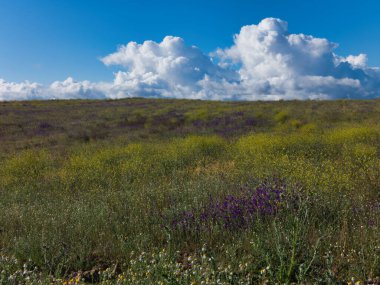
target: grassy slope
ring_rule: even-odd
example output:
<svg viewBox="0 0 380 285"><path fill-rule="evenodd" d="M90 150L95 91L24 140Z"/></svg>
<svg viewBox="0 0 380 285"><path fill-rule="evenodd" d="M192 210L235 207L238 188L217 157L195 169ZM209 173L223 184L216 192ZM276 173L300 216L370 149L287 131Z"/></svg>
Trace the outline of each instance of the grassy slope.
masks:
<svg viewBox="0 0 380 285"><path fill-rule="evenodd" d="M93 141L105 140L109 142L119 139L130 142L191 134L216 134L225 137L235 137L242 134L254 132L290 131L299 128L315 127L321 130L343 125L372 125L380 120L380 101L295 101L273 102L216 102L181 100L126 99L114 101L83 101L79 100L67 101L0 102L0 123L1 153L28 148L66 148L72 144Z"/></svg>
<svg viewBox="0 0 380 285"><path fill-rule="evenodd" d="M148 283L167 282L186 284L196 282L256 283L263 279L273 282L330 282L345 281L352 277L363 280L380 276L379 206L380 176L380 101L214 102L175 100L126 99L115 101L85 101L9 102L0 104L0 245L2 250L0 262L0 283L12 276L24 280L15 273L20 264L30 259L26 266L37 266L44 275L69 276L81 270L113 268L116 263L119 272L108 274L115 276L121 272L118 283L139 281ZM228 196L238 199L247 198L240 188L246 184L254 191L259 186L270 192L272 188L284 190L283 198L277 202L274 215L256 212L254 217L245 212L245 205L234 202L233 206L244 210L236 214L232 209L224 209L226 215L234 215L233 225L224 218L200 220L201 215L212 205L216 206ZM16 257L19 261L5 260L5 256Z"/></svg>

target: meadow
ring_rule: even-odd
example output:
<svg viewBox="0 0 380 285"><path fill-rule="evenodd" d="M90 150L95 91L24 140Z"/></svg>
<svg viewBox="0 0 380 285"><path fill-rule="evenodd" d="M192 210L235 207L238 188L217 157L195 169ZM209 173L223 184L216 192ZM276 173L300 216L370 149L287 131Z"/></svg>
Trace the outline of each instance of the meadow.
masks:
<svg viewBox="0 0 380 285"><path fill-rule="evenodd" d="M218 102L183 100L124 99L105 101L52 101L0 102L0 284L293 284L380 284L380 100L244 102Z"/></svg>

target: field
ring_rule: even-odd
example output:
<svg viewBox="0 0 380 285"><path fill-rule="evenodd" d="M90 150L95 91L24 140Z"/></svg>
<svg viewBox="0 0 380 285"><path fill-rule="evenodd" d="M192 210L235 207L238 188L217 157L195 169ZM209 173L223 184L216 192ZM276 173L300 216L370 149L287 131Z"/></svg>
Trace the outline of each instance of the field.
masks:
<svg viewBox="0 0 380 285"><path fill-rule="evenodd" d="M110 101L40 101L0 103L0 284L289 284L367 284L380 284L380 100L350 101L217 102L182 100L125 99Z"/></svg>

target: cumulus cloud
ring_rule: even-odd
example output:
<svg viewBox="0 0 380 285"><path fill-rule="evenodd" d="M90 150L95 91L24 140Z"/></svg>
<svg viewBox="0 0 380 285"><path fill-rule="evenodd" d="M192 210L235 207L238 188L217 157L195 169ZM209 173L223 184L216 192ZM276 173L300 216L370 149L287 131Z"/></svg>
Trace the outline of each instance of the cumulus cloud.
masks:
<svg viewBox="0 0 380 285"><path fill-rule="evenodd" d="M346 62L350 64L353 68L362 68L362 69L367 67L367 60L368 62L367 55L365 54L360 54L356 56L350 55L348 57L341 59L341 62Z"/></svg>
<svg viewBox="0 0 380 285"><path fill-rule="evenodd" d="M102 61L107 65L117 65L127 70L116 73L114 83L115 87L120 89L124 92L133 96L141 96L193 98L208 98L213 97L214 90L209 90L209 85L204 82L210 82L214 85L222 86L226 84L235 82L239 80L239 76L237 72L233 70L223 68L218 65L213 63L210 57L206 55L198 48L194 46L187 46L182 38L177 37L167 36L159 43L151 41L146 41L142 44L131 42L124 46L119 47L117 51L103 58Z"/></svg>
<svg viewBox="0 0 380 285"><path fill-rule="evenodd" d="M49 87L47 91L51 93L51 96L56 99L98 99L102 99L107 98L105 92L107 91L106 88L102 88L102 84L91 83L90 81L85 81L77 82L71 77L70 77L63 81L56 81L52 83Z"/></svg>
<svg viewBox="0 0 380 285"><path fill-rule="evenodd" d="M0 79L0 101L21 100L38 100L61 99L103 99L107 98L107 88L105 88L104 84L98 83L92 83L88 81L77 82L72 78L70 77L63 81L56 81L47 87L36 83L32 83L27 81L19 83L10 82Z"/></svg>
<svg viewBox="0 0 380 285"><path fill-rule="evenodd" d="M39 84L26 81L20 83L8 82L2 79L0 79L0 101L17 100L28 100L40 98L41 91L43 87Z"/></svg>
<svg viewBox="0 0 380 285"><path fill-rule="evenodd" d="M266 86L261 93L249 92L248 99L268 98L280 99L351 98L361 98L379 96L380 91L375 88L380 82L379 72L375 69L367 67L367 57L363 54L356 56L340 57L334 53L336 44L324 39L302 34L288 34L288 24L280 19L266 18L257 25L244 26L234 38L234 45L224 50L220 49L213 55L221 58L223 66L239 66L238 70L241 80L241 84L249 90L254 86L261 85Z"/></svg>
<svg viewBox="0 0 380 285"><path fill-rule="evenodd" d="M57 81L48 86L27 82L13 83L0 80L0 100L58 99L92 98L101 99L105 98L146 97L207 99L216 100L264 100L299 99L371 98L380 96L380 69L369 67L367 63L367 56L363 54L341 57L334 52L338 45L325 39L302 34L291 34L288 30L288 23L279 19L268 18L255 25L244 26L234 37L234 43L230 48L218 49L208 56L195 46L186 45L182 38L167 36L160 42L146 41L141 44L133 42L120 46L115 52L100 59L106 66L115 65L121 69L115 73L113 82L95 82L85 81L77 82L70 77L63 81Z"/></svg>

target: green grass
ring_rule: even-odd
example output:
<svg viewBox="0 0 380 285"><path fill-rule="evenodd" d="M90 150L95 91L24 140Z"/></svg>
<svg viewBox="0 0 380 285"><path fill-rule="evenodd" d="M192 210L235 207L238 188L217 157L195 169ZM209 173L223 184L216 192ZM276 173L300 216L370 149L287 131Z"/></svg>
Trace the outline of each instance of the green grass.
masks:
<svg viewBox="0 0 380 285"><path fill-rule="evenodd" d="M0 105L0 284L41 284L86 282L109 284L203 284L314 283L331 284L353 280L363 282L380 277L380 126L380 101L209 102L205 101L128 99L116 101L55 101L7 102ZM231 229L211 220L198 228L191 224L181 228L172 224L184 212L199 215L214 201L223 201L227 196L240 197L242 187L256 188L265 181L280 181L286 183L285 199L280 202L274 215L258 215L246 225Z"/></svg>

